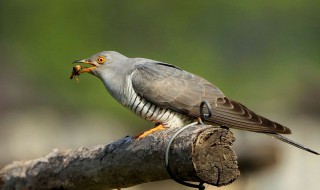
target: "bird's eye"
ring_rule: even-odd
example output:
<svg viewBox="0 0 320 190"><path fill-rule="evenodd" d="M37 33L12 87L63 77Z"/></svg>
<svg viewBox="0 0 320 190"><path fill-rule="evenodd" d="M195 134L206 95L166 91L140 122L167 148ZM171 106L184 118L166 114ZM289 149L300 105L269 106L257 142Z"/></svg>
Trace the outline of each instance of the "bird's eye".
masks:
<svg viewBox="0 0 320 190"><path fill-rule="evenodd" d="M103 64L106 60L107 59L103 56L99 56L97 59L97 61L99 64Z"/></svg>

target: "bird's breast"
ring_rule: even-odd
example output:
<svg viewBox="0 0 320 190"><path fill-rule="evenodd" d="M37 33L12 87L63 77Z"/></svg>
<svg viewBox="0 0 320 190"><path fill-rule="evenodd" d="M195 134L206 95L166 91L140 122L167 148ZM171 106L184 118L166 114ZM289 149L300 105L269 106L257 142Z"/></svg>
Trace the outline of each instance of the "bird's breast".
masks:
<svg viewBox="0 0 320 190"><path fill-rule="evenodd" d="M137 115L140 117L145 119L154 123L160 123L164 125L166 127L181 127L194 121L192 120L195 120L191 118L174 111L168 108L159 107L136 94L135 94L130 98L130 102L127 107Z"/></svg>
<svg viewBox="0 0 320 190"><path fill-rule="evenodd" d="M124 106L131 110L133 112L140 117L145 119L154 123L160 123L164 125L166 127L181 127L190 123L194 121L195 119L184 115L170 109L171 108L162 107L158 106L151 102L145 99L136 93L133 88L132 85L129 84L124 93L122 94L126 94L125 100L122 102L124 102Z"/></svg>

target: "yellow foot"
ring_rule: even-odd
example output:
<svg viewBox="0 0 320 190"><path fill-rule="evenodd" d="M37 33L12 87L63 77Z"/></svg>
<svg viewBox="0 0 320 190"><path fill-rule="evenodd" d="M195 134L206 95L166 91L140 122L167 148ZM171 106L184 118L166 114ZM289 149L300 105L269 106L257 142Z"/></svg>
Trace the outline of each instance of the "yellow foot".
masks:
<svg viewBox="0 0 320 190"><path fill-rule="evenodd" d="M202 117L198 117L197 119L199 124L203 124L203 122L201 118Z"/></svg>
<svg viewBox="0 0 320 190"><path fill-rule="evenodd" d="M163 130L166 128L161 124L160 124L156 126L155 127L149 130L139 134L134 137L136 139L141 139L156 131Z"/></svg>

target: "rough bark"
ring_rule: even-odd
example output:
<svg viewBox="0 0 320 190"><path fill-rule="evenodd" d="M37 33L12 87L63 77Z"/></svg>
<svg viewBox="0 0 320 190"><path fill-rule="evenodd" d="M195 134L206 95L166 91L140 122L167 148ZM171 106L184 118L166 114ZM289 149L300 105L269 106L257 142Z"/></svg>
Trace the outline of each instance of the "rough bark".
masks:
<svg viewBox="0 0 320 190"><path fill-rule="evenodd" d="M0 189L102 189L123 188L147 182L163 180L170 178L165 168L164 160L166 147L170 138L178 129L166 129L168 130L158 131L140 140L136 140L131 137L126 137L110 144L97 145L89 148L80 148L76 150L55 150L44 157L28 161L18 161L6 166L0 170ZM219 186L226 185L234 181L239 176L239 172L235 153L231 150L231 146L235 139L230 131L220 128L215 128L208 126L195 125L182 132L174 141L171 147L169 162L173 173L180 179L197 182L200 180L212 185Z"/></svg>

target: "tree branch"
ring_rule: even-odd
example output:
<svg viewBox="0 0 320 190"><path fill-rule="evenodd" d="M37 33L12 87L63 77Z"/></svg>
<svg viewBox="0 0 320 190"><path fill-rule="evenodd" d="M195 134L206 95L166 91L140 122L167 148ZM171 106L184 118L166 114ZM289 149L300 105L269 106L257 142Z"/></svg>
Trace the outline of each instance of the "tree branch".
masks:
<svg viewBox="0 0 320 190"><path fill-rule="evenodd" d="M170 178L165 168L164 161L165 150L170 138L178 129L173 129L169 129L156 132L140 140L135 140L131 137L126 137L107 145L98 145L88 148L80 148L76 150L55 150L44 157L28 161L18 161L6 166L0 170L0 189L89 189L122 188L131 186L147 182L163 180ZM231 146L235 139L230 131L220 128L215 128L208 126L195 125L186 129L175 139L171 147L169 162L173 173L180 179L197 182L200 180L213 185L218 186L226 185L234 181L239 176L239 172L235 153L231 150Z"/></svg>

